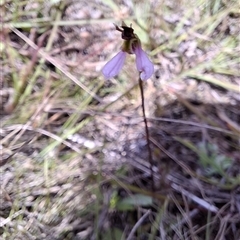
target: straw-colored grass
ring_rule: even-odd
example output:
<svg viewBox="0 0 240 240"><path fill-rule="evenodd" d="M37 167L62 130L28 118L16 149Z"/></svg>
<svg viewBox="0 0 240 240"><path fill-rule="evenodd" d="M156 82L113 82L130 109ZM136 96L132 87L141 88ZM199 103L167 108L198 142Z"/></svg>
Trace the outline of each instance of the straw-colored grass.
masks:
<svg viewBox="0 0 240 240"><path fill-rule="evenodd" d="M197 240L240 239L240 157L240 118L239 103L240 83L239 58L240 50L239 1L205 1L173 1L97 0L81 1L44 1L40 0L22 1L5 0L0 3L2 24L0 34L1 68L1 136L0 155L1 176L0 229L1 239L92 240L98 239L127 240L141 239L156 240L188 239ZM141 106L140 91L138 87L138 76L133 57L129 56L119 76L106 82L100 71L105 62L120 50L122 41L113 24L121 24L122 20L131 25L142 41L143 49L147 51L155 66L155 75L143 85L153 159L153 167L149 162ZM156 190L152 190L152 173Z"/></svg>

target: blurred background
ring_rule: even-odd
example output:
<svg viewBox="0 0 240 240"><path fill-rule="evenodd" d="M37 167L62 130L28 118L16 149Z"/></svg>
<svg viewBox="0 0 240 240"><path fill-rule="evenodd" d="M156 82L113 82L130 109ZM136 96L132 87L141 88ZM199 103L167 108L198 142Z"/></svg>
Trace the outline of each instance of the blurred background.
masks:
<svg viewBox="0 0 240 240"><path fill-rule="evenodd" d="M109 240L170 240L174 239L209 240L240 240L240 234L240 54L240 5L238 0L181 0L177 1L163 0L116 0L67 0L31 1L2 0L0 4L1 17L0 46L1 55L0 96L1 107L0 150L1 181L0 210L0 239L39 240ZM155 74L143 84L153 160L153 165L149 161L141 105L141 99L134 56L128 55L124 67L116 78L106 81L101 74L102 66L122 48L121 32L116 31L114 24L121 26L122 21L131 26L142 41L142 47L154 64Z"/></svg>

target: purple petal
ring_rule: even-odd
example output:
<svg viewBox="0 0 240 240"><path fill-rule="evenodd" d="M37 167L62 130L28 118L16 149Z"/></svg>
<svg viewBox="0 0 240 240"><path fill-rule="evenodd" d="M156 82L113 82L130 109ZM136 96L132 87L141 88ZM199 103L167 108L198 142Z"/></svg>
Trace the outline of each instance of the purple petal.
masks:
<svg viewBox="0 0 240 240"><path fill-rule="evenodd" d="M136 63L137 69L140 73L141 71L140 77L142 80L146 80L150 78L154 72L154 66L152 62L149 59L147 55L142 49L140 46L137 46L134 51L134 52L136 56Z"/></svg>
<svg viewBox="0 0 240 240"><path fill-rule="evenodd" d="M126 52L120 51L118 54L113 57L110 61L106 63L102 70L102 72L104 76L107 80L111 78L116 76L122 68L126 57Z"/></svg>

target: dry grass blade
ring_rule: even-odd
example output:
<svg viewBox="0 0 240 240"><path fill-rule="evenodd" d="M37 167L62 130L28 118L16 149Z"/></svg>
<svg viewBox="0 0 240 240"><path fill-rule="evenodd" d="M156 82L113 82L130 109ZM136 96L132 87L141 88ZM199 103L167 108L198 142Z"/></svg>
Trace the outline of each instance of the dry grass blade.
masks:
<svg viewBox="0 0 240 240"><path fill-rule="evenodd" d="M103 101L96 95L96 94L91 91L82 83L78 80L69 72L63 69L65 68L56 60L43 51L44 50L39 49L38 51L41 56L42 57L53 65L76 84L90 95L99 102ZM38 49L36 45L29 39L18 30L15 28L9 28L15 33L22 39L30 46L34 49L36 50Z"/></svg>
<svg viewBox="0 0 240 240"><path fill-rule="evenodd" d="M239 16L238 1L203 0L197 1L110 0L106 1L89 0L49 1L38 0L26 1L7 0L0 3L2 26L0 33L0 72L0 103L2 107L10 103L11 111L0 111L0 128L1 171L0 239L89 240L181 239L214 240L223 239L240 240L240 191L239 124L240 120L239 75ZM143 119L134 57L128 57L119 75L105 82L101 73L102 65L121 48L121 39L113 27L123 21L131 24L154 65L155 73L144 85L144 111L148 117ZM151 148L146 145L146 122ZM148 161L150 152L152 161Z"/></svg>

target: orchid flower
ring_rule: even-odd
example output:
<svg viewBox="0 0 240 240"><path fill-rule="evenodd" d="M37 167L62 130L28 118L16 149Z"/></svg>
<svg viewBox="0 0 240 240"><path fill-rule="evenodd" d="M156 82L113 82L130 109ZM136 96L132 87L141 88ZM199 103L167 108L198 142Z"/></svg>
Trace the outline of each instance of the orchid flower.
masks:
<svg viewBox="0 0 240 240"><path fill-rule="evenodd" d="M154 66L153 64L148 57L145 51L142 50L140 40L137 35L133 33L134 31L131 26L127 27L125 23L123 22L122 26L123 30L117 26L116 25L116 30L117 30L122 32L122 38L125 40L121 50L118 54L113 57L110 61L106 63L102 70L102 72L104 76L107 80L118 75L124 64L126 57L127 53L130 54L135 54L136 56L136 65L137 69L140 73L140 76L141 80L146 80L150 78L154 72Z"/></svg>

